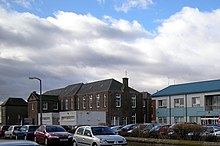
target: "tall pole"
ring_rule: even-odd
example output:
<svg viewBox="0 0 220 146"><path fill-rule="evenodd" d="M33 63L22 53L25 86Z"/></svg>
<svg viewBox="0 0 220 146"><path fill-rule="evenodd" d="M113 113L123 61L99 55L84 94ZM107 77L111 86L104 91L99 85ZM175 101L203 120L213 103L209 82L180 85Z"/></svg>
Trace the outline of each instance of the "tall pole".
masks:
<svg viewBox="0 0 220 146"><path fill-rule="evenodd" d="M40 125L42 125L42 82L40 78L34 77L29 77L29 79L35 79L39 81L40 85Z"/></svg>

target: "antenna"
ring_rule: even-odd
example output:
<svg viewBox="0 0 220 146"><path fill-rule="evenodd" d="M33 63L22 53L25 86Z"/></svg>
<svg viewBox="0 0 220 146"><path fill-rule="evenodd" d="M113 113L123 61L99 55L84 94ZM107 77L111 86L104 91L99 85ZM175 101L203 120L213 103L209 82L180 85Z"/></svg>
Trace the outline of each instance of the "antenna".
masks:
<svg viewBox="0 0 220 146"><path fill-rule="evenodd" d="M127 71L125 69L125 76L127 79Z"/></svg>

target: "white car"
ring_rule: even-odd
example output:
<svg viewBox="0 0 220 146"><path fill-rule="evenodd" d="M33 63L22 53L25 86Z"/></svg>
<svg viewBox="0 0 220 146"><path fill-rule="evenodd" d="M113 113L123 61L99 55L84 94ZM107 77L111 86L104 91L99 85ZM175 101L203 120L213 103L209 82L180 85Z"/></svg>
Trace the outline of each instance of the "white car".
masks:
<svg viewBox="0 0 220 146"><path fill-rule="evenodd" d="M127 145L127 142L125 138L119 135L116 135L109 127L105 126L82 126L78 128L77 127L75 134L74 133L73 144L75 146L112 146L122 146Z"/></svg>
<svg viewBox="0 0 220 146"><path fill-rule="evenodd" d="M16 134L16 132L19 132L19 130L21 127L21 125L13 125L9 127L7 131L5 131L4 139L5 138L11 138L9 139L15 138Z"/></svg>

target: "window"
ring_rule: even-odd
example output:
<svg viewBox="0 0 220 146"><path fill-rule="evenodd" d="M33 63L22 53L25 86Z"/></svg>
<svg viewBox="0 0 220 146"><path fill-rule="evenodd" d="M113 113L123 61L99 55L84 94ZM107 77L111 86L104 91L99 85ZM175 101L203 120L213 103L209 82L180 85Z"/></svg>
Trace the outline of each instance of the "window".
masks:
<svg viewBox="0 0 220 146"><path fill-rule="evenodd" d="M76 98L77 102L77 108L79 111L80 105L80 101L79 97Z"/></svg>
<svg viewBox="0 0 220 146"><path fill-rule="evenodd" d="M86 97L84 95L83 100L83 109L86 109Z"/></svg>
<svg viewBox="0 0 220 146"><path fill-rule="evenodd" d="M69 100L67 98L65 101L66 105L65 103L65 110L68 110L69 102Z"/></svg>
<svg viewBox="0 0 220 146"><path fill-rule="evenodd" d="M162 124L166 124L167 122L167 117L158 117L158 123Z"/></svg>
<svg viewBox="0 0 220 146"><path fill-rule="evenodd" d="M89 98L89 107L91 110L92 106L92 101L93 103L92 99L92 95L90 95Z"/></svg>
<svg viewBox="0 0 220 146"><path fill-rule="evenodd" d="M136 96L137 95L133 96L131 100L132 100L132 108L136 108Z"/></svg>
<svg viewBox="0 0 220 146"><path fill-rule="evenodd" d="M200 107L200 97L192 97L192 107Z"/></svg>
<svg viewBox="0 0 220 146"><path fill-rule="evenodd" d="M178 99L174 99L174 108L179 108L184 107L184 98L180 98Z"/></svg>
<svg viewBox="0 0 220 146"><path fill-rule="evenodd" d="M116 94L116 107L121 107L121 95L120 94Z"/></svg>
<svg viewBox="0 0 220 146"><path fill-rule="evenodd" d="M176 123L180 123L184 122L184 117L174 117L174 122Z"/></svg>
<svg viewBox="0 0 220 146"><path fill-rule="evenodd" d="M34 110L34 103L31 104L31 109Z"/></svg>
<svg viewBox="0 0 220 146"><path fill-rule="evenodd" d="M146 107L146 99L143 98L143 107Z"/></svg>
<svg viewBox="0 0 220 146"><path fill-rule="evenodd" d="M100 94L97 94L96 97L96 107L99 108L100 106Z"/></svg>
<svg viewBox="0 0 220 146"><path fill-rule="evenodd" d="M73 110L74 106L74 102L72 97L71 100L71 104L70 102L71 110Z"/></svg>
<svg viewBox="0 0 220 146"><path fill-rule="evenodd" d="M54 102L56 103L53 103L53 110L58 110L58 102Z"/></svg>
<svg viewBox="0 0 220 146"><path fill-rule="evenodd" d="M135 124L136 124L136 112L133 116L132 114L132 123Z"/></svg>
<svg viewBox="0 0 220 146"><path fill-rule="evenodd" d="M107 107L107 98L106 94L104 94L103 101L103 106L106 107Z"/></svg>
<svg viewBox="0 0 220 146"><path fill-rule="evenodd" d="M198 123L199 119L198 121L199 117L192 116L190 117L189 118L190 122L193 123Z"/></svg>
<svg viewBox="0 0 220 146"><path fill-rule="evenodd" d="M84 128L79 128L76 133L80 135L83 135Z"/></svg>
<svg viewBox="0 0 220 146"><path fill-rule="evenodd" d="M47 102L43 102L43 110L47 110L48 108L48 103Z"/></svg>
<svg viewBox="0 0 220 146"><path fill-rule="evenodd" d="M167 100L165 99L161 100L158 100L158 108L167 108Z"/></svg>
<svg viewBox="0 0 220 146"><path fill-rule="evenodd" d="M62 98L61 103L61 110L63 110L63 105L64 103Z"/></svg>

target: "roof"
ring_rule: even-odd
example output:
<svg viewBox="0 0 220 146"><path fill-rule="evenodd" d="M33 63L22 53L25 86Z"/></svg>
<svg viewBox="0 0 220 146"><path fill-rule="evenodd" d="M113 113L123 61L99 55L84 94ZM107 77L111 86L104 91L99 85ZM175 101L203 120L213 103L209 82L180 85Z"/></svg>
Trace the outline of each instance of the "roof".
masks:
<svg viewBox="0 0 220 146"><path fill-rule="evenodd" d="M22 98L17 98L9 97L8 99L1 104L1 106L27 106L27 102Z"/></svg>
<svg viewBox="0 0 220 146"><path fill-rule="evenodd" d="M74 84L67 86L66 87L53 90L48 91L43 94L44 96L47 95L52 95L62 97L70 96L78 94L84 94L91 93L102 92L109 91L120 92L122 91L123 83L120 82L114 79L104 79L106 80L102 80L89 83L82 83ZM135 90L136 89L129 88L130 92L139 92Z"/></svg>
<svg viewBox="0 0 220 146"><path fill-rule="evenodd" d="M44 95L50 95L59 96L63 96L61 97L66 96L75 95L83 84L84 83L79 83L77 84L69 85L63 88L61 88L53 90L48 91L43 94Z"/></svg>
<svg viewBox="0 0 220 146"><path fill-rule="evenodd" d="M205 81L189 83L184 84L172 85L165 88L153 94L152 97L170 96L175 95L193 94L198 93L211 92L215 92L220 91L220 80L208 80L210 81Z"/></svg>
<svg viewBox="0 0 220 146"><path fill-rule="evenodd" d="M42 94L42 100L45 101L58 101L58 95L49 95L45 94L47 95ZM31 96L34 96L36 100L39 100L40 96L41 95L37 94L35 91L31 93L27 100L28 102Z"/></svg>
<svg viewBox="0 0 220 146"><path fill-rule="evenodd" d="M79 91L78 94L92 93L97 92L109 91L112 87L112 85L111 87L112 82L118 87L122 87L119 85L122 83L115 81L117 80L111 79L105 79L107 80L98 81L84 84ZM120 89L122 88L118 88Z"/></svg>

